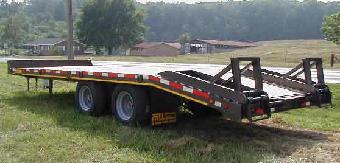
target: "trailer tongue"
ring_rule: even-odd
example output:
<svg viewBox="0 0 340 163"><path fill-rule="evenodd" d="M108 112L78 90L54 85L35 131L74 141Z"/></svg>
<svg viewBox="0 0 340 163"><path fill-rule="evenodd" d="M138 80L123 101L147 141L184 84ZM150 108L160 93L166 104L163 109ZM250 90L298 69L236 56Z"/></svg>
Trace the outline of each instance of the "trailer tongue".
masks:
<svg viewBox="0 0 340 163"><path fill-rule="evenodd" d="M318 58L308 58L286 74L261 69L260 58L232 58L230 64L216 75L188 69L175 71L170 67L165 66L161 68L123 65L103 65L93 66L90 61L33 60L20 60L8 61L8 74L19 75L26 77L29 85L30 78L36 79L40 78L49 80L49 88L52 93L53 80L65 80L78 82L76 97L77 110L93 115L100 115L111 109L115 117L124 124L141 123L146 123L151 121L152 125L158 125L176 122L176 114L178 107L185 103L192 107L191 111L215 110L232 120L238 121L244 118L253 121L269 118L273 112L277 112L314 105L318 106L331 103L331 93L324 81L322 65L322 60ZM313 82L311 75L311 69L312 65L316 65L318 82ZM240 68L240 62L248 62L245 66ZM299 78L303 73L305 78Z"/></svg>

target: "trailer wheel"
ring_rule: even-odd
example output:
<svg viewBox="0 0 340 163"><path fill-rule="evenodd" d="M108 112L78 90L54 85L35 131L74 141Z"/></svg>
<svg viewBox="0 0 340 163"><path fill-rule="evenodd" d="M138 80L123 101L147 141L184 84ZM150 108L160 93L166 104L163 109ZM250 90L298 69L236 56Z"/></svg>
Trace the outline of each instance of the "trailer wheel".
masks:
<svg viewBox="0 0 340 163"><path fill-rule="evenodd" d="M112 94L111 104L112 112L113 112L116 119L122 123L126 125L134 125L138 124L142 125L146 123L148 118L147 108L148 104L148 98L147 94L145 90L139 87L135 86L122 85L118 85L115 89Z"/></svg>
<svg viewBox="0 0 340 163"><path fill-rule="evenodd" d="M75 97L76 105L76 110L79 112L85 113L94 116L99 116L103 114L105 110L106 102L106 93L103 85L97 83L91 82L79 82L77 85Z"/></svg>

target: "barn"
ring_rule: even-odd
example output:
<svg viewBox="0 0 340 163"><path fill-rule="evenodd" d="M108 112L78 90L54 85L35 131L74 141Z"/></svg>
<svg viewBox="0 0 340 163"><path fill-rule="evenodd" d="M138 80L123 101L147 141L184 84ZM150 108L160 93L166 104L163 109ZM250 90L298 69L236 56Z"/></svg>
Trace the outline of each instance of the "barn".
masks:
<svg viewBox="0 0 340 163"><path fill-rule="evenodd" d="M179 43L174 43L156 42L144 42L134 46L131 50L130 54L136 56L176 56L180 54L181 48L181 44Z"/></svg>
<svg viewBox="0 0 340 163"><path fill-rule="evenodd" d="M198 54L217 53L219 53L231 51L238 49L253 47L257 46L256 44L248 42L234 41L230 41L212 40L208 40L194 39L196 40L191 40L190 42L185 44L184 48L185 53Z"/></svg>
<svg viewBox="0 0 340 163"><path fill-rule="evenodd" d="M51 55L65 55L67 50L67 43L66 39L60 38L42 38L44 39L40 39L24 44L24 48L31 52L30 53L38 55L46 56ZM76 55L80 55L84 54L85 49L85 45L77 41L74 41L74 54Z"/></svg>

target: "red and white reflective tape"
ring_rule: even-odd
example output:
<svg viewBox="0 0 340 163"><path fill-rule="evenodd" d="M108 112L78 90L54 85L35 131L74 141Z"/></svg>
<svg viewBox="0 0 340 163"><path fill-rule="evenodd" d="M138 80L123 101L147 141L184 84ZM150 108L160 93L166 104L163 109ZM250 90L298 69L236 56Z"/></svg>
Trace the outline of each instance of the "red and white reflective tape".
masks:
<svg viewBox="0 0 340 163"><path fill-rule="evenodd" d="M202 90L195 90L197 89L193 90L193 94L197 96L203 97L205 99L209 100L210 98L210 97L209 93L201 91Z"/></svg>
<svg viewBox="0 0 340 163"><path fill-rule="evenodd" d="M118 74L114 73L108 73L108 77L111 78L117 78L118 76Z"/></svg>
<svg viewBox="0 0 340 163"><path fill-rule="evenodd" d="M92 76L95 74L92 72L87 72L87 75Z"/></svg>
<svg viewBox="0 0 340 163"><path fill-rule="evenodd" d="M170 84L170 87L180 90L184 89L183 88L183 85L181 84L179 84L175 82L170 81L169 86Z"/></svg>
<svg viewBox="0 0 340 163"><path fill-rule="evenodd" d="M301 104L302 107L307 107L311 106L311 102L309 101L303 101Z"/></svg>
<svg viewBox="0 0 340 163"><path fill-rule="evenodd" d="M96 72L84 71L80 72L76 71L67 71L57 70L41 69L39 72L39 69L24 69L25 72L36 73L40 73L38 72L44 73L48 73L52 75L78 75L79 73L84 75L85 76L91 76L101 78L101 77L108 78L115 78L134 79L138 79L138 75L136 74L123 74L119 73L103 72ZM143 80L147 80L161 84L168 86L174 89L183 91L194 95L202 98L209 101L211 100L209 93L205 92L201 90L192 88L176 82L167 80L156 76L150 75L143 75ZM217 106L222 108L223 104L219 102L215 102L216 107Z"/></svg>
<svg viewBox="0 0 340 163"><path fill-rule="evenodd" d="M118 74L118 76L117 74L118 78L124 78L125 77L124 74Z"/></svg>
<svg viewBox="0 0 340 163"><path fill-rule="evenodd" d="M214 104L215 106L221 108L222 107L222 103L218 101L215 101Z"/></svg>
<svg viewBox="0 0 340 163"><path fill-rule="evenodd" d="M159 82L160 82L160 78L158 77L157 77L150 75L149 78L150 81Z"/></svg>
<svg viewBox="0 0 340 163"><path fill-rule="evenodd" d="M160 79L160 83L164 84L169 86L170 85L170 81L164 79Z"/></svg>
<svg viewBox="0 0 340 163"><path fill-rule="evenodd" d="M143 75L143 80L149 80L149 75Z"/></svg>
<svg viewBox="0 0 340 163"><path fill-rule="evenodd" d="M184 86L183 87L183 91L193 94L194 92L195 91L191 88Z"/></svg>
<svg viewBox="0 0 340 163"><path fill-rule="evenodd" d="M107 73L101 73L101 76L104 77L109 77L109 74Z"/></svg>
<svg viewBox="0 0 340 163"><path fill-rule="evenodd" d="M203 91L198 89L191 88L175 82L166 80L152 75L148 76L143 76L143 79L159 83L169 86L172 88L186 92L203 98L207 100L209 100L211 99L209 93Z"/></svg>
<svg viewBox="0 0 340 163"><path fill-rule="evenodd" d="M124 74L124 78L131 79L137 79L138 77L138 75L134 74Z"/></svg>

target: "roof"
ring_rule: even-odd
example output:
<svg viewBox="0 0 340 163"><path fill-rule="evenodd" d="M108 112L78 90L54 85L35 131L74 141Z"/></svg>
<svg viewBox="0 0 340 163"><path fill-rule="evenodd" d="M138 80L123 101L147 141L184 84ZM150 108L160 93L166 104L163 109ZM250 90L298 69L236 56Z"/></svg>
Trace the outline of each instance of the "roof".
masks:
<svg viewBox="0 0 340 163"><path fill-rule="evenodd" d="M53 45L66 40L67 39L59 38L42 38L44 39L40 39L26 43L25 45Z"/></svg>
<svg viewBox="0 0 340 163"><path fill-rule="evenodd" d="M136 48L147 49L155 46L164 44L177 49L181 49L181 44L179 43L173 43L157 42L145 42L138 44L133 47Z"/></svg>
<svg viewBox="0 0 340 163"><path fill-rule="evenodd" d="M166 44L177 49L181 49L181 44L179 43L164 43Z"/></svg>
<svg viewBox="0 0 340 163"><path fill-rule="evenodd" d="M206 42L206 43L214 45L223 45L227 46L240 47L255 47L256 45L256 44L248 42L234 41L229 41L213 40L196 40L199 41Z"/></svg>
<svg viewBox="0 0 340 163"><path fill-rule="evenodd" d="M161 43L153 42L144 42L137 44L133 47L136 48L140 48L145 49L153 47L160 44Z"/></svg>

